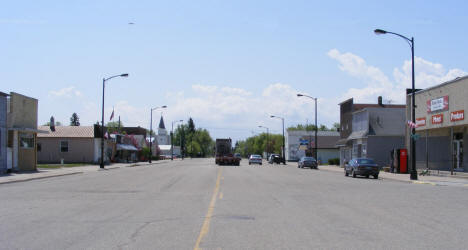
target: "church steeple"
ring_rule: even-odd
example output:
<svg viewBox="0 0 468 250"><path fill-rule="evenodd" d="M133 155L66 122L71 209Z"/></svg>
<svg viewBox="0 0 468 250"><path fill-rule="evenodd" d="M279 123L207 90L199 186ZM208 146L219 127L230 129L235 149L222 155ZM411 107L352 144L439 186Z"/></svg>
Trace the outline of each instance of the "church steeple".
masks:
<svg viewBox="0 0 468 250"><path fill-rule="evenodd" d="M162 116L161 115L159 126L160 129L165 129L165 126L164 121Z"/></svg>

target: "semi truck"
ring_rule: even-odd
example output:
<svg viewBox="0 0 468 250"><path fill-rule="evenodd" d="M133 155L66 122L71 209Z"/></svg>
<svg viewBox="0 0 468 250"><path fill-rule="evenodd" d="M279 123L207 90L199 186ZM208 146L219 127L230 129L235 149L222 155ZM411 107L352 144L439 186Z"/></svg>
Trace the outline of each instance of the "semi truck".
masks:
<svg viewBox="0 0 468 250"><path fill-rule="evenodd" d="M226 138L228 139L216 139L215 152L216 150L215 159L215 163L218 165L234 165L239 166L240 164L240 160L239 158L234 156L232 150L232 142L231 138Z"/></svg>

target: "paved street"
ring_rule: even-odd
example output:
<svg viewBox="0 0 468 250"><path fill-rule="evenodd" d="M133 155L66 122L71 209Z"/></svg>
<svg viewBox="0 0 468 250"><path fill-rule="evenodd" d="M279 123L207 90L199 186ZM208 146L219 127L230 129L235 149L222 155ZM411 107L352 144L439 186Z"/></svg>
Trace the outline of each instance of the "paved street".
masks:
<svg viewBox="0 0 468 250"><path fill-rule="evenodd" d="M468 186L444 186L415 184L384 179L346 178L339 172L320 170L298 169L294 163L284 166L273 165L249 166L244 158L240 167L214 165L214 159L188 159L160 164L93 172L0 185L0 249L194 249L198 248L207 249L466 249L465 237L468 233Z"/></svg>

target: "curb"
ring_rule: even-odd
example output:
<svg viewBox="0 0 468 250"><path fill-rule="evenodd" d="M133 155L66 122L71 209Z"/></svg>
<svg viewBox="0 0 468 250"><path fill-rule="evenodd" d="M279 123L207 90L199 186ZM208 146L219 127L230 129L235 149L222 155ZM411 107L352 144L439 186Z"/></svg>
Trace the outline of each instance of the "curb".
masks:
<svg viewBox="0 0 468 250"><path fill-rule="evenodd" d="M34 177L28 179L18 180L13 180L4 182L0 182L0 185L5 184L15 183L20 182L27 182L27 181L43 179L57 177L72 175L78 174L82 174L85 172L75 172L71 173L67 173L55 175L48 176Z"/></svg>
<svg viewBox="0 0 468 250"><path fill-rule="evenodd" d="M379 180L397 181L399 182L408 183L413 183L413 181L411 180L406 180L396 179L392 178L384 177L380 175L379 178ZM320 167L319 165L319 169L322 170L326 171L331 172L339 173L341 171L332 170L325 168L320 168Z"/></svg>

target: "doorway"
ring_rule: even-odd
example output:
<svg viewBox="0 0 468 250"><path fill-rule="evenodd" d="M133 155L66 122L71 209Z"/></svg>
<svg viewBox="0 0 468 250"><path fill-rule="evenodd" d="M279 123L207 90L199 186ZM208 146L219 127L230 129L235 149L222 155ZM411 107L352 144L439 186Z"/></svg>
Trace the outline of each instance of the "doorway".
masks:
<svg viewBox="0 0 468 250"><path fill-rule="evenodd" d="M454 170L459 171L463 171L463 133L456 133L454 134L453 143L453 159L454 167L453 165Z"/></svg>

